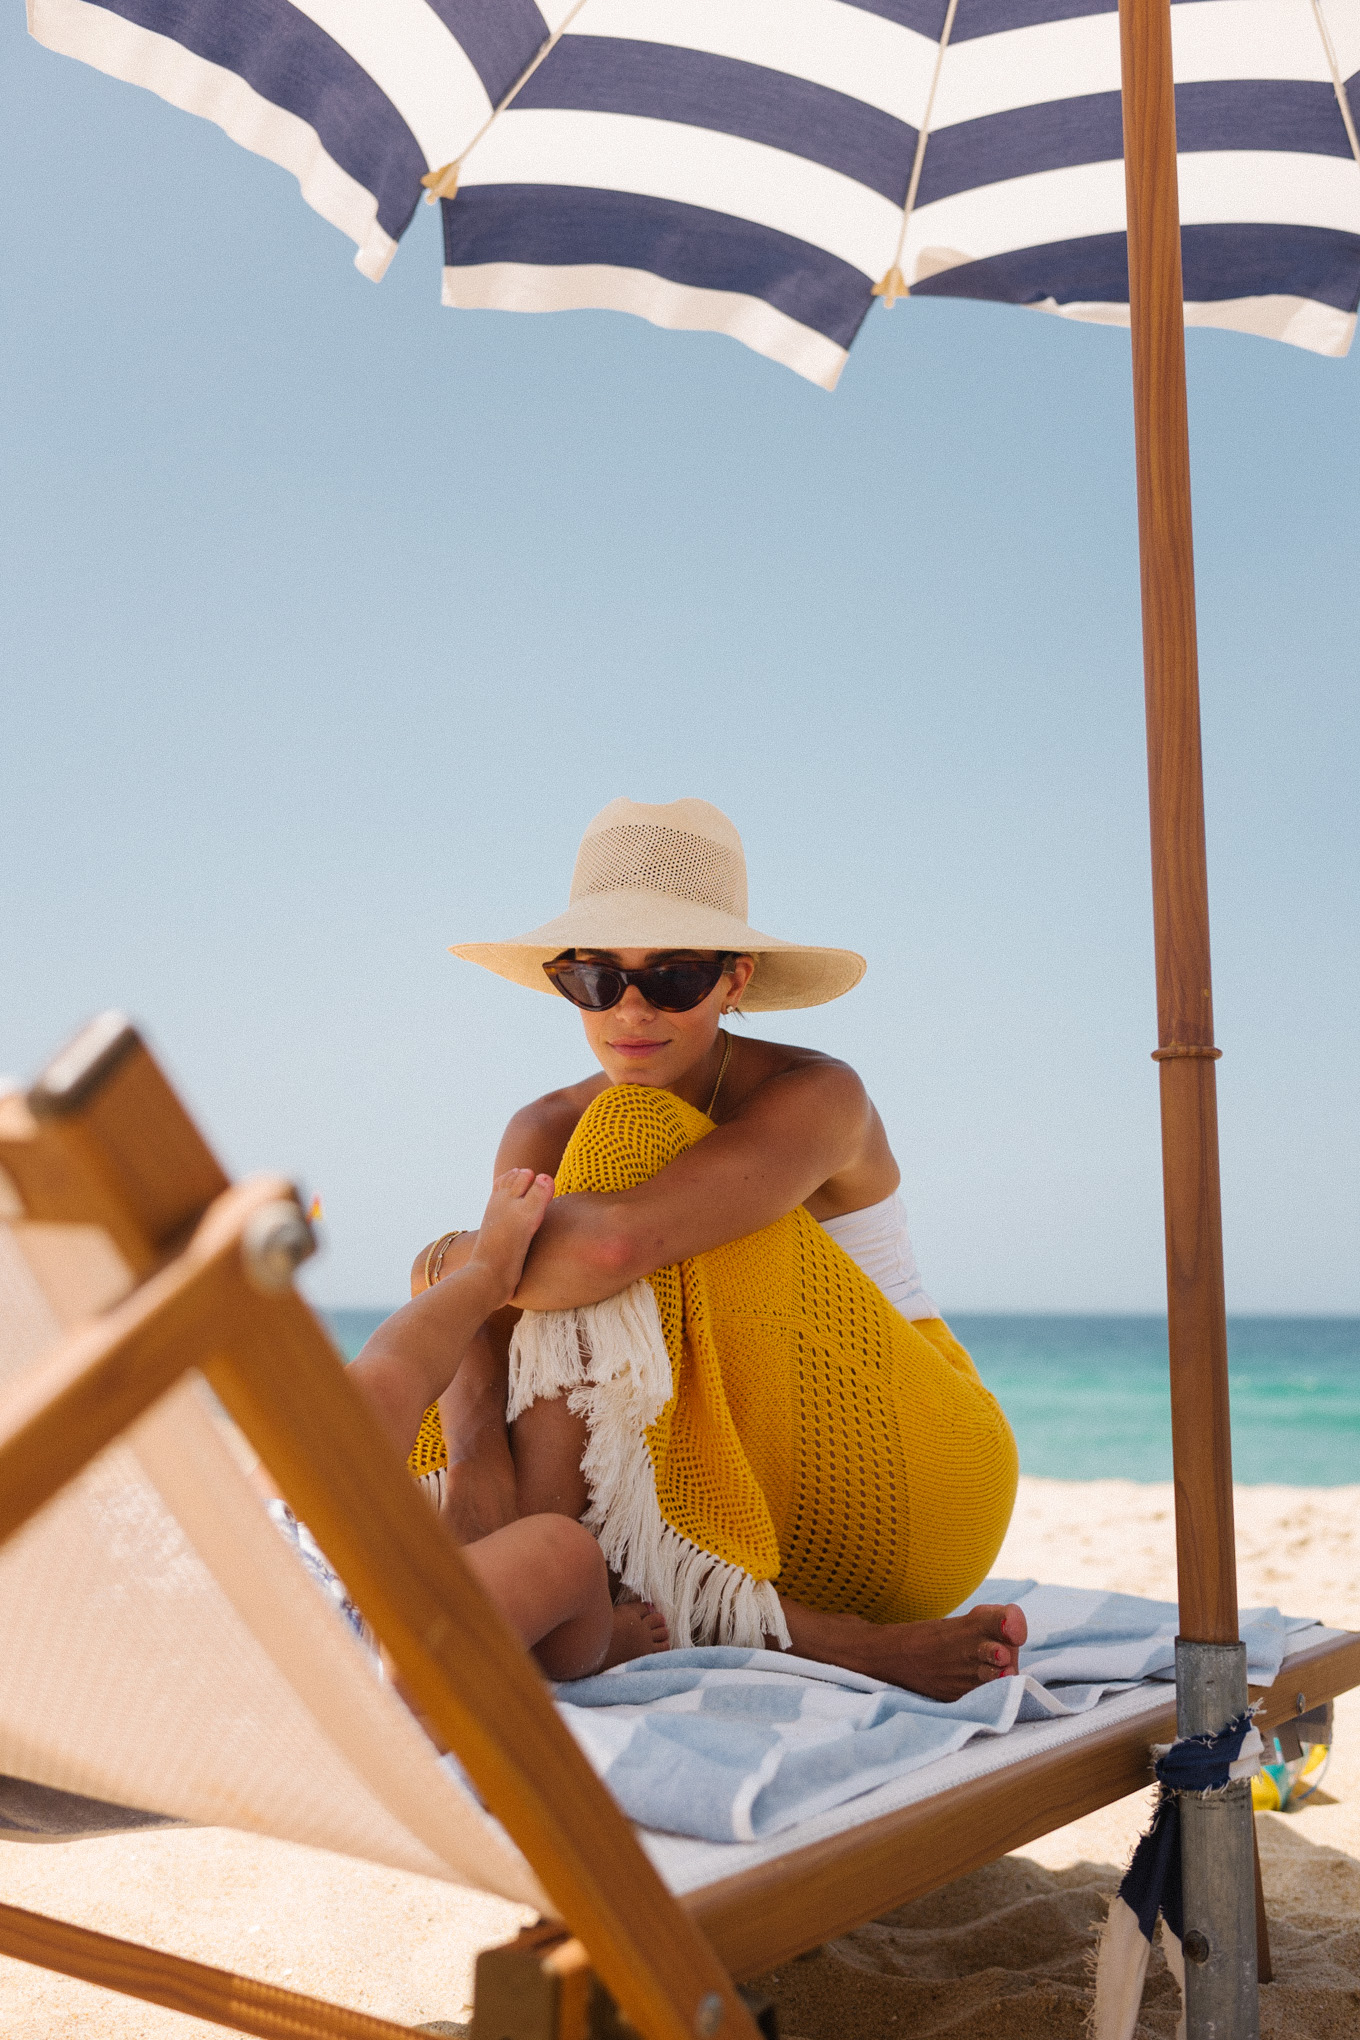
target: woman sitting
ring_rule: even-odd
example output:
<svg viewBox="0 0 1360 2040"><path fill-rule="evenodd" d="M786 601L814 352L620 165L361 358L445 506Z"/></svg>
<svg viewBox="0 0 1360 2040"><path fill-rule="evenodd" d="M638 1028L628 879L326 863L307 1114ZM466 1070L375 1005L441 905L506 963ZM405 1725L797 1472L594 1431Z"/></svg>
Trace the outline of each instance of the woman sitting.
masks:
<svg viewBox="0 0 1360 2040"><path fill-rule="evenodd" d="M850 990L864 972L860 956L779 941L748 926L744 854L736 829L717 809L697 799L650 807L619 799L593 820L580 848L566 914L513 942L459 945L453 953L577 1005L600 1073L529 1104L510 1121L495 1167L553 1175L557 1192L532 1242L510 1311L492 1315L423 1422L410 1460L460 1542L472 1543L520 1517L561 1513L591 1529L625 1595L658 1610L674 1643L774 1644L946 1699L1014 1670L1026 1629L1018 1607L985 1606L946 1620L986 1576L1006 1530L1017 1484L1016 1448L1003 1414L920 1285L897 1191L900 1175L878 1115L853 1069L820 1052L734 1036L720 1025L728 1014L820 1005ZM413 1288L436 1282L473 1255L476 1235L446 1235L416 1261ZM617 1654L652 1646L625 1605Z"/></svg>

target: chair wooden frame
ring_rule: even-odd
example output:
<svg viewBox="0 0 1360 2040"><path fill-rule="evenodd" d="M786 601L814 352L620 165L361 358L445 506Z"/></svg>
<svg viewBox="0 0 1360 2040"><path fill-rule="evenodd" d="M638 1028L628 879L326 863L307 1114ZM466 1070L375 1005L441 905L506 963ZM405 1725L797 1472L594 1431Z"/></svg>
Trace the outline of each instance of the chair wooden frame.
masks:
<svg viewBox="0 0 1360 2040"><path fill-rule="evenodd" d="M1174 1704L826 1839L678 1899L668 1892L627 1821L559 1719L540 1674L471 1577L361 1403L330 1340L288 1278L308 1239L292 1186L269 1176L231 1186L134 1030L95 1022L28 1095L0 1100L0 1163L30 1220L104 1225L134 1274L131 1293L69 1336L0 1403L0 1540L11 1535L192 1368L200 1370L328 1553L426 1715L534 1869L565 1925L522 1936L521 1956L540 1983L524 2040L587 2040L609 2000L645 2040L752 2039L757 2028L736 1984L1145 1784L1148 1740L1173 1732ZM0 1906L0 1952L271 2039L384 2040L405 2028L11 1907ZM1360 1635L1297 1656L1263 1699L1266 1726L1360 1684Z"/></svg>

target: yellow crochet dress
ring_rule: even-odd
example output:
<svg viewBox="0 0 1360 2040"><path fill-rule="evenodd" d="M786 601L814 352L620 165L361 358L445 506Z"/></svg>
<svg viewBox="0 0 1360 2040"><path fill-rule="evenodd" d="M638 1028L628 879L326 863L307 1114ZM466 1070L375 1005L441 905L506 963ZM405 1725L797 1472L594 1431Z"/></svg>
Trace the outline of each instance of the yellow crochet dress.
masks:
<svg viewBox="0 0 1360 2040"><path fill-rule="evenodd" d="M589 1523L625 1584L663 1608L676 1642L788 1640L777 1596L886 1623L942 1615L965 1599L988 1572L1009 1521L1018 1477L1015 1445L1004 1415L942 1319L907 1322L823 1228L801 1207L760 1231L657 1273L608 1302L568 1311L523 1314L511 1349L510 1418L539 1397L565 1393L588 1420ZM627 1083L602 1092L573 1132L556 1179L557 1192L621 1192L647 1179L712 1130L714 1122L667 1091ZM436 1407L428 1414L410 1464L418 1475L446 1463Z"/></svg>

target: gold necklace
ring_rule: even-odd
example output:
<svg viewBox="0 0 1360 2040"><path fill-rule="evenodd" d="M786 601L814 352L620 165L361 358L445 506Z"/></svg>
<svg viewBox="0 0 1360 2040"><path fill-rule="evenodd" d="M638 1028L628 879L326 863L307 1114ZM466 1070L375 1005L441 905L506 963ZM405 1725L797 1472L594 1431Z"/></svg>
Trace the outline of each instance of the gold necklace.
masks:
<svg viewBox="0 0 1360 2040"><path fill-rule="evenodd" d="M731 1035L725 1030L719 1029L725 1044L719 1072L708 1104L706 1116L711 1119L721 1086L726 1073L731 1056L733 1041Z"/></svg>

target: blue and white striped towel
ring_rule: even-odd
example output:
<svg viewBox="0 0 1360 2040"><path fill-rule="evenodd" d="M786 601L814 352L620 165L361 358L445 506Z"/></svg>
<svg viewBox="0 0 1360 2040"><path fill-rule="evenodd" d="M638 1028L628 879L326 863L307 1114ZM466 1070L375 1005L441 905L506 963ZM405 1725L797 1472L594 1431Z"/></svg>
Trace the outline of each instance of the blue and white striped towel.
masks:
<svg viewBox="0 0 1360 2040"><path fill-rule="evenodd" d="M952 1703L938 1702L850 1671L771 1651L715 1646L656 1654L555 1689L559 1710L593 1765L632 1820L664 1833L723 1843L761 1840L958 1751L978 1735L1001 1736L1017 1725L1086 1713L1105 1695L1149 1682L1174 1680L1177 1604L1121 1594L993 1578L956 1612L981 1603L1018 1603L1029 1625L1019 1676L993 1681ZM1265 1686L1277 1677L1291 1637L1318 1626L1312 1618L1285 1618L1274 1607L1242 1611L1250 1683ZM285 1504L274 1502L269 1513L324 1593L378 1661L373 1640L338 1575ZM451 1754L441 1761L461 1778L464 1774Z"/></svg>
<svg viewBox="0 0 1360 2040"><path fill-rule="evenodd" d="M1031 1638L1021 1653L1022 1676L991 1682L953 1703L936 1702L855 1673L772 1652L713 1646L655 1655L556 1689L560 1711L593 1764L631 1818L649 1827L720 1843L762 1839L962 1748L977 1735L1001 1736L1018 1723L1086 1712L1105 1694L1148 1680L1174 1679L1176 1604L1026 1581L989 1580L970 1601L1016 1601L1026 1613ZM1282 1617L1274 1608L1244 1611L1242 1622L1252 1684L1268 1684L1278 1674L1289 1636L1314 1624Z"/></svg>

